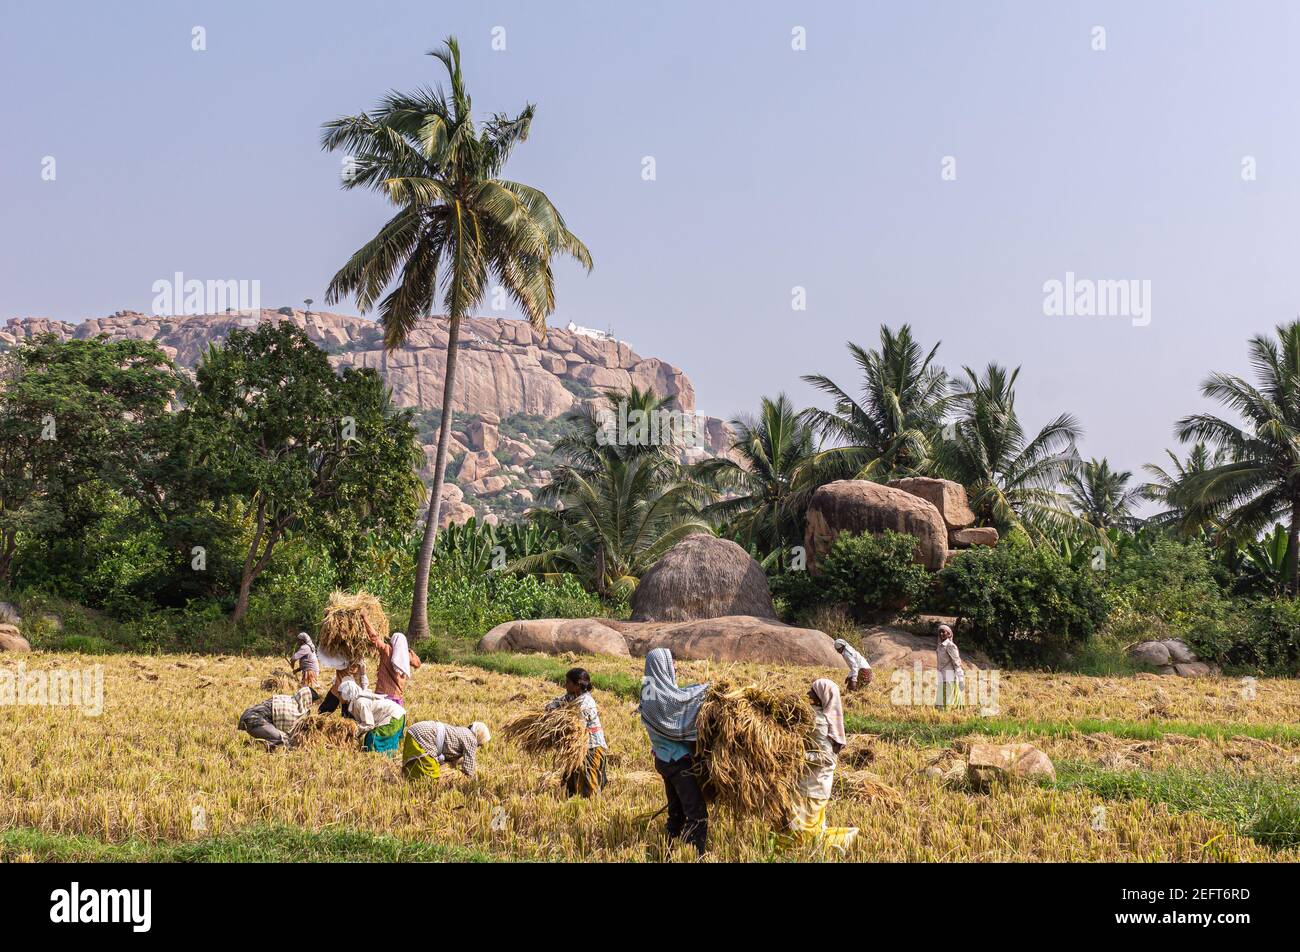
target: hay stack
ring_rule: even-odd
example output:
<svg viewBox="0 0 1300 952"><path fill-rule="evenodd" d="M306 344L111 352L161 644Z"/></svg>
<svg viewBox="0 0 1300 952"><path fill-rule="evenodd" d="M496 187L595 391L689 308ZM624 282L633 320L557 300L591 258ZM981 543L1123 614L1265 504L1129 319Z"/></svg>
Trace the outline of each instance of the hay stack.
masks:
<svg viewBox="0 0 1300 952"><path fill-rule="evenodd" d="M277 669L261 682L261 688L266 691L270 691L276 694L292 694L298 690L300 686L299 682L291 673L281 669Z"/></svg>
<svg viewBox="0 0 1300 952"><path fill-rule="evenodd" d="M898 804L903 802L903 798L898 790L870 771L841 769L836 772L834 786L835 791L839 796L851 799L873 801Z"/></svg>
<svg viewBox="0 0 1300 952"><path fill-rule="evenodd" d="M647 571L637 585L631 601L632 621L678 622L741 615L772 619L776 618L766 576L760 565L736 542L696 533L678 543Z"/></svg>
<svg viewBox="0 0 1300 952"><path fill-rule="evenodd" d="M367 617L380 638L386 639L390 632L389 622L378 599L364 591L351 594L336 590L331 596L325 610L317 641L320 649L332 655L339 655L354 661L373 650L361 617Z"/></svg>
<svg viewBox="0 0 1300 952"><path fill-rule="evenodd" d="M575 704L563 704L553 710L517 715L506 722L502 729L505 736L514 739L527 753L539 756L549 756L554 768L564 776L582 768L588 752L588 732L580 708Z"/></svg>
<svg viewBox="0 0 1300 952"><path fill-rule="evenodd" d="M790 815L797 787L806 766L805 753L809 748L814 719L810 705L803 697L777 694L756 686L740 687L721 679L712 683L701 705L697 721L699 756L706 795L737 813L760 816L775 824L784 824Z"/></svg>
<svg viewBox="0 0 1300 952"><path fill-rule="evenodd" d="M309 748L326 747L340 749L352 749L357 747L357 730L352 721L327 715L311 714L301 719L295 727L292 736L295 742L301 746Z"/></svg>

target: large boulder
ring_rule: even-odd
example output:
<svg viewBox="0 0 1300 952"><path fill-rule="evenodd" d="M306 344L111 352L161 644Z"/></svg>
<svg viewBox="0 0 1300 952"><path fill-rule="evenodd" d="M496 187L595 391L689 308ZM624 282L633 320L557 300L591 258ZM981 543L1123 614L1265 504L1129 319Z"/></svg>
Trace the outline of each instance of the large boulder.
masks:
<svg viewBox="0 0 1300 952"><path fill-rule="evenodd" d="M15 626L8 624L0 624L0 652L29 652L31 647L27 640L23 638Z"/></svg>
<svg viewBox="0 0 1300 952"><path fill-rule="evenodd" d="M874 667L883 670L896 669L911 670L918 663L925 670L937 668L935 636L918 635L900 628L884 625L878 625L866 629L862 637L862 652ZM968 671L988 670L995 666L986 655L976 649L959 646L963 668Z"/></svg>
<svg viewBox="0 0 1300 952"><path fill-rule="evenodd" d="M842 532L881 534L888 530L914 535L918 541L916 560L932 572L942 569L947 557L948 530L942 514L933 504L915 494L879 483L860 480L840 480L821 486L813 495L807 511L804 543L809 571L815 571L818 559L824 558L835 538Z"/></svg>
<svg viewBox="0 0 1300 952"><path fill-rule="evenodd" d="M1215 667L1200 660L1186 643L1178 639L1164 639L1143 641L1130 646L1128 650L1130 657L1136 662L1153 668L1157 674L1187 677L1205 677L1219 673Z"/></svg>
<svg viewBox="0 0 1300 952"><path fill-rule="evenodd" d="M978 546L995 546L999 538L998 530L993 527L974 527L970 528L950 530L948 538L952 549L963 549Z"/></svg>
<svg viewBox="0 0 1300 952"><path fill-rule="evenodd" d="M670 623L609 621L609 625L621 631L632 655L643 656L654 648L667 647L678 659L770 663L843 669L843 660L834 649L833 640L822 631L792 627L773 619L746 615L729 616Z"/></svg>
<svg viewBox="0 0 1300 952"><path fill-rule="evenodd" d="M597 619L552 619L512 621L496 626L479 641L478 650L486 652L499 651L529 652L536 651L551 654L570 652L579 654L629 656L628 646L622 634Z"/></svg>
<svg viewBox="0 0 1300 952"><path fill-rule="evenodd" d="M972 744L967 757L968 766L967 778L976 788L984 788L996 781L1004 781L1012 777L1032 779L1055 779L1056 773L1051 759L1039 749L1028 743L1009 744Z"/></svg>
<svg viewBox="0 0 1300 952"><path fill-rule="evenodd" d="M776 620L766 575L760 565L739 544L702 533L688 537L673 547L643 575L632 596L632 620L643 622L677 622L726 616L752 616Z"/></svg>
<svg viewBox="0 0 1300 952"><path fill-rule="evenodd" d="M948 529L957 530L973 526L977 518L969 506L965 487L956 481L925 477L910 477L890 481L887 485L892 488L897 488L928 501L938 510Z"/></svg>

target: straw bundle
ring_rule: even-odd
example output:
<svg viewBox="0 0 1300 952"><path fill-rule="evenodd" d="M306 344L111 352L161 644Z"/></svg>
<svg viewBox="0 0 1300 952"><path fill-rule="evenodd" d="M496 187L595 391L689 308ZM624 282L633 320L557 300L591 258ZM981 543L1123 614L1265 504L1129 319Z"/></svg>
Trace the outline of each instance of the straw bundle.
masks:
<svg viewBox="0 0 1300 952"><path fill-rule="evenodd" d="M366 617L381 639L386 639L390 631L388 619L378 599L364 591L351 594L336 590L329 599L319 631L318 642L320 649L332 655L340 655L354 661L373 650L361 617Z"/></svg>
<svg viewBox="0 0 1300 952"><path fill-rule="evenodd" d="M310 748L323 747L343 749L351 749L357 747L357 735L355 725L349 720L326 715L312 714L301 719L293 730L292 737L301 746Z"/></svg>
<svg viewBox="0 0 1300 952"><path fill-rule="evenodd" d="M261 690L270 691L276 694L292 694L300 687L299 683L290 672L278 669L261 682Z"/></svg>
<svg viewBox="0 0 1300 952"><path fill-rule="evenodd" d="M805 756L814 722L810 705L802 697L779 694L754 686L739 688L726 680L713 681L700 707L697 723L699 756L706 795L737 813L761 816L776 824L784 823L790 815L798 781L805 770Z"/></svg>
<svg viewBox="0 0 1300 952"><path fill-rule="evenodd" d="M900 803L904 800L898 790L870 771L841 769L836 772L834 785L835 791L839 796L860 800L877 800L889 803Z"/></svg>
<svg viewBox="0 0 1300 952"><path fill-rule="evenodd" d="M565 776L582 768L588 752L588 733L583 715L576 704L563 704L554 709L517 715L506 722L502 729L505 736L513 739L528 753L539 756L549 756L554 767Z"/></svg>

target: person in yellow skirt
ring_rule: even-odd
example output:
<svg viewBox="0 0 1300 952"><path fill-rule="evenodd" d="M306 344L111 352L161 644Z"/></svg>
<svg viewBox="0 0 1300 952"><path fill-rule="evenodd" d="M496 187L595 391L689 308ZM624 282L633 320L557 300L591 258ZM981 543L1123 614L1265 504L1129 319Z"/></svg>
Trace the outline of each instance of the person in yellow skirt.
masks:
<svg viewBox="0 0 1300 952"><path fill-rule="evenodd" d="M839 686L833 680L822 678L813 682L809 692L815 719L812 747L805 754L807 764L799 785L789 826L793 839L800 844L817 843L825 847L845 851L852 847L859 829L851 827L828 827L826 813L830 801L838 755L846 743L842 702Z"/></svg>
<svg viewBox="0 0 1300 952"><path fill-rule="evenodd" d="M491 734L486 724L477 720L468 727L455 726L436 721L422 721L410 726L404 734L402 751L403 773L409 779L438 779L442 766L454 766L472 780L476 774L478 753L490 740Z"/></svg>

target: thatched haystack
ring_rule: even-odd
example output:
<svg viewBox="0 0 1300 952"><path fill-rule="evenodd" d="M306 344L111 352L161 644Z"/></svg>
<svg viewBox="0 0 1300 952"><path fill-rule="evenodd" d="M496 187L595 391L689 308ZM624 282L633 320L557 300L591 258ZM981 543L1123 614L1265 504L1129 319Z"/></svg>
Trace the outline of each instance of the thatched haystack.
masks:
<svg viewBox="0 0 1300 952"><path fill-rule="evenodd" d="M318 646L322 651L354 660L374 651L361 618L366 617L381 639L387 639L390 632L389 621L378 599L364 591L351 594L335 590L326 606L317 641Z"/></svg>
<svg viewBox="0 0 1300 952"><path fill-rule="evenodd" d="M346 719L326 715L312 714L301 719L295 727L292 736L296 744L309 748L325 747L339 749L351 749L357 747L357 735L355 723Z"/></svg>
<svg viewBox="0 0 1300 952"><path fill-rule="evenodd" d="M550 758L553 768L563 775L579 770L583 765L588 752L588 733L583 715L576 704L563 704L554 709L517 715L506 722L502 729L505 736L514 740L529 754Z"/></svg>
<svg viewBox="0 0 1300 952"><path fill-rule="evenodd" d="M737 813L762 817L777 825L789 820L799 779L806 768L805 752L810 748L814 719L809 702L801 696L781 695L755 686L739 687L723 679L712 683L701 705L697 721L699 759L705 795Z"/></svg>
<svg viewBox="0 0 1300 952"><path fill-rule="evenodd" d="M678 622L741 615L776 619L766 575L760 565L739 545L731 541L704 534L694 534L679 542L643 575L632 597L632 621Z"/></svg>

